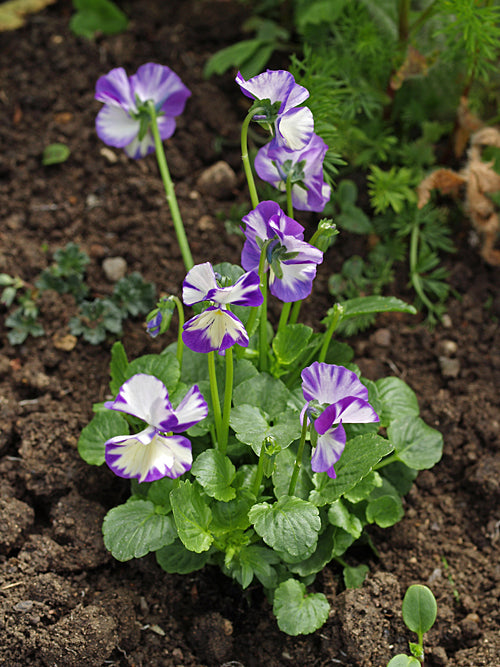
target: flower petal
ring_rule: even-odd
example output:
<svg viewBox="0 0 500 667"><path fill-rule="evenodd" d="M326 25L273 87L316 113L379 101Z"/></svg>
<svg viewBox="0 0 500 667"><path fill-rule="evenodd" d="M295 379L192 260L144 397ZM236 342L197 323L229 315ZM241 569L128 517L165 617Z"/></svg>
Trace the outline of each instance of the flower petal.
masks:
<svg viewBox="0 0 500 667"><path fill-rule="evenodd" d="M294 151L304 148L310 141L314 131L314 122L313 115L310 109L306 107L296 109L291 109L286 113L279 117L276 124L276 136L275 141L280 145Z"/></svg>
<svg viewBox="0 0 500 667"><path fill-rule="evenodd" d="M136 136L131 143L124 147L126 154L130 157L134 159L139 159L144 157L155 151L155 147L154 140L152 134L150 130L148 130L144 137L140 142Z"/></svg>
<svg viewBox="0 0 500 667"><path fill-rule="evenodd" d="M186 430L206 417L208 413L208 407L204 398L197 385L194 385L188 392L178 406L174 411L176 417L178 421L177 425L172 430L175 432L181 432Z"/></svg>
<svg viewBox="0 0 500 667"><path fill-rule="evenodd" d="M379 417L368 402L358 398L346 397L325 408L321 415L315 420L314 427L319 434L323 434L335 424L342 423L370 423L379 421Z"/></svg>
<svg viewBox="0 0 500 667"><path fill-rule="evenodd" d="M344 398L348 397L359 398L367 402L368 398L368 390L361 382L355 373L342 366L333 365L316 361L308 367L303 370L301 375L303 394L306 401L316 400L320 403L325 404L332 404Z"/></svg>
<svg viewBox="0 0 500 667"><path fill-rule="evenodd" d="M221 352L236 344L246 347L249 341L248 335L242 322L231 312L215 307L211 307L188 321L184 326L182 338L187 347L196 352L205 353L212 351L217 351Z"/></svg>
<svg viewBox="0 0 500 667"><path fill-rule="evenodd" d="M346 441L346 433L341 423L334 429L330 429L318 437L317 445L313 451L311 459L311 468L315 473L326 472L331 479L336 477L334 466L340 458L344 450Z"/></svg>
<svg viewBox="0 0 500 667"><path fill-rule="evenodd" d="M102 141L108 145L119 148L123 148L129 144L136 138L140 128L139 122L130 117L124 109L106 104L98 113L96 119L96 130L99 137Z"/></svg>
<svg viewBox="0 0 500 667"><path fill-rule="evenodd" d="M153 426L162 431L168 431L178 422L168 397L168 392L164 384L157 378L151 375L140 373L133 376L122 385L115 400L104 404L106 408L126 413L142 419L149 425Z"/></svg>
<svg viewBox="0 0 500 667"><path fill-rule="evenodd" d="M278 279L272 270L270 271L269 284L269 288L272 295L284 302L293 302L301 300L309 296L312 290L312 284L316 274L316 264L322 262L322 256L319 262L307 262L301 263L289 262L283 262L280 264L283 276Z"/></svg>
<svg viewBox="0 0 500 667"><path fill-rule="evenodd" d="M244 274L231 286L224 288L218 288L215 293L211 296L211 300L220 304L229 304L253 307L262 305L263 300L263 296L260 290L260 280L258 275L255 271L251 271Z"/></svg>
<svg viewBox="0 0 500 667"><path fill-rule="evenodd" d="M121 442L115 442L113 438L105 443L105 458L106 462L116 475L126 478L135 478L141 482L151 482L166 476L173 478L178 477L191 468L192 462L191 442L186 438L178 435L164 436L156 433L149 444L144 444L135 436L128 436L126 440Z"/></svg>
<svg viewBox="0 0 500 667"><path fill-rule="evenodd" d="M293 75L285 70L269 70L251 78L247 82L239 72L235 79L244 94L248 97L259 100L270 99L271 103L281 101L280 113L284 112L288 109L300 104L309 97L309 93L306 88L295 83Z"/></svg>
<svg viewBox="0 0 500 667"><path fill-rule="evenodd" d="M107 74L100 77L96 84L96 88L95 99L104 103L117 107L121 107L126 111L137 111L133 92L131 88L130 81L124 69L120 67L112 70Z"/></svg>
<svg viewBox="0 0 500 667"><path fill-rule="evenodd" d="M214 271L212 266L208 261L194 266L187 274L183 283L183 292L182 297L185 305L191 305L206 300L210 293L218 289Z"/></svg>
<svg viewBox="0 0 500 667"><path fill-rule="evenodd" d="M130 78L130 83L133 94L137 96L143 103L149 100L153 100L157 111L161 111L168 116L177 116L183 112L187 98L192 94L182 82L179 76L172 71L169 67L160 65L155 63L148 63L141 66L134 75Z"/></svg>

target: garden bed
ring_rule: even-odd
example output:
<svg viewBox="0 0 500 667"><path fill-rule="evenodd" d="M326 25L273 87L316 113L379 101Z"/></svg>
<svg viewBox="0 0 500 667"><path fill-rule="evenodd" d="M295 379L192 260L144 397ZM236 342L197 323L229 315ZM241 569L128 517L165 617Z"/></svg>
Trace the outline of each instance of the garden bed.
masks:
<svg viewBox="0 0 500 667"><path fill-rule="evenodd" d="M332 563L316 578L313 588L326 594L332 609L330 620L316 634L294 638L281 633L259 584L244 590L211 567L184 577L164 574L152 556L130 563L116 563L102 544L101 525L105 511L127 498L128 482L114 477L107 467L94 468L81 461L76 448L79 435L91 416L91 405L107 397L111 339L98 346L66 338L75 308L72 298L45 292L40 302L45 335L14 347L8 343L4 307L0 313L0 663L8 666L195 665L334 665L382 667L413 638L401 621L400 606L408 584L427 583L438 600L438 618L426 641L430 666L493 667L500 656L499 570L500 420L498 389L500 385L499 270L485 264L470 244L468 222L456 221L457 253L446 258L453 294L444 323L431 332L418 317L386 315L353 342L357 362L368 379L397 374L417 392L424 421L444 434L444 457L432 470L421 472L405 501L405 518L391 529L369 529L379 557L367 548L357 548L347 555L351 563L368 562L371 571L362 589L343 591L339 569ZM90 42L73 36L68 28L72 3L62 1L28 19L26 27L3 35L0 53L0 271L32 283L51 262L54 251L73 241L92 258L86 273L93 297L109 295L114 290L101 265L106 257L124 257L128 272L138 271L161 292L178 294L185 271L171 225L154 155L137 162L99 142L93 125L100 105L93 99L96 78L121 65L131 74L143 63L152 61L170 66L193 92L173 136L165 145L195 262L239 261L242 239L225 233L224 220L234 204L248 199L240 164L239 125L248 106L230 76L205 81L201 72L209 54L241 38L242 5L228 1L128 2L124 8L132 21L127 33ZM342 234L319 268L315 298L304 306L307 321L317 327L328 300L327 279L351 253L364 253L364 238ZM141 319L126 322L123 339L129 358L160 350L164 343L148 337ZM201 174L223 158L238 176L228 189L205 191ZM72 152L66 164L42 167L42 149L54 142L66 143ZM411 301L403 273L393 293ZM309 215L297 216L306 226L312 222Z"/></svg>

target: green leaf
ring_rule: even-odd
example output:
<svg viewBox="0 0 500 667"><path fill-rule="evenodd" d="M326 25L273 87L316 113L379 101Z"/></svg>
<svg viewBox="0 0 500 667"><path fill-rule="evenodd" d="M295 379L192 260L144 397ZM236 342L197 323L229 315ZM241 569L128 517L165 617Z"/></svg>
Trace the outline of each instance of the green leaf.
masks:
<svg viewBox="0 0 500 667"><path fill-rule="evenodd" d="M116 396L121 386L128 377L126 373L128 365L128 361L123 344L119 340L113 344L111 351L110 372L111 377L110 384L110 389L113 396Z"/></svg>
<svg viewBox="0 0 500 667"><path fill-rule="evenodd" d="M421 662L415 658L408 656L404 654L399 654L391 659L387 666L388 667L421 667Z"/></svg>
<svg viewBox="0 0 500 667"><path fill-rule="evenodd" d="M82 36L91 40L98 31L104 34L116 34L125 30L128 24L128 20L126 16L114 3L109 0L73 0L73 4L77 12L70 20L70 28L75 35Z"/></svg>
<svg viewBox="0 0 500 667"><path fill-rule="evenodd" d="M384 495L369 501L366 510L366 518L369 523L374 523L383 528L391 526L398 522L404 516L404 512L400 498L395 496L388 495Z"/></svg>
<svg viewBox="0 0 500 667"><path fill-rule="evenodd" d="M436 619L437 613L437 604L434 596L432 592L427 586L417 584L409 587L403 599L402 608L403 619L408 628L419 635L427 632L433 625Z"/></svg>
<svg viewBox="0 0 500 667"><path fill-rule="evenodd" d="M250 526L250 522L248 518L248 511L255 502L255 497L251 492L244 488L239 488L235 498L227 502L217 502L211 508L213 517L211 525L211 529L214 534L219 536L239 530L244 531Z"/></svg>
<svg viewBox="0 0 500 667"><path fill-rule="evenodd" d="M291 364L302 354L312 335L313 331L310 327L302 324L293 324L288 325L278 332L272 342L272 347L279 364L286 366Z"/></svg>
<svg viewBox="0 0 500 667"><path fill-rule="evenodd" d="M343 574L344 582L346 588L361 588L369 571L369 566L362 564L358 566L345 566L343 570Z"/></svg>
<svg viewBox="0 0 500 667"><path fill-rule="evenodd" d="M344 494L345 499L353 503L357 503L367 498L374 488L382 486L382 479L379 473L374 470L367 475L355 486Z"/></svg>
<svg viewBox="0 0 500 667"><path fill-rule="evenodd" d="M103 533L105 546L118 561L126 561L135 558L139 558L147 554L173 542L177 535L171 516L157 513L155 506L152 502L144 500L134 500L118 506L110 510L104 519L103 526Z"/></svg>
<svg viewBox="0 0 500 667"><path fill-rule="evenodd" d="M189 481L179 482L178 487L171 492L170 497L172 509L179 536L185 547L190 550L199 553L209 549L213 541L213 537L209 530L212 517L210 509L199 492L198 487Z"/></svg>
<svg viewBox="0 0 500 667"><path fill-rule="evenodd" d="M128 365L126 372L127 379L138 373L144 373L154 376L163 382L169 392L173 392L180 378L180 367L177 358L172 354L166 354L156 355L152 354L142 356L135 359Z"/></svg>
<svg viewBox="0 0 500 667"><path fill-rule="evenodd" d="M388 425L394 420L403 417L415 417L419 415L419 407L417 398L415 392L403 381L396 377L387 377L376 381L376 385L379 393L379 397L382 404L382 412L379 416L381 421L381 425Z"/></svg>
<svg viewBox="0 0 500 667"><path fill-rule="evenodd" d="M335 219L338 226L352 233L361 234L370 234L374 232L374 227L372 222L364 212L358 207L352 204L347 204L342 207L341 213Z"/></svg>
<svg viewBox="0 0 500 667"><path fill-rule="evenodd" d="M284 449L300 436L301 429L299 413L293 410L284 410L271 426L260 409L252 405L243 404L233 408L230 417L230 424L234 431L238 440L251 446L256 454L260 455L262 444L267 437L272 437L276 445Z"/></svg>
<svg viewBox="0 0 500 667"><path fill-rule="evenodd" d="M176 574L186 574L201 569L206 564L210 557L210 552L196 553L187 549L178 538L172 543L156 551L156 559L161 568L169 573Z"/></svg>
<svg viewBox="0 0 500 667"><path fill-rule="evenodd" d="M235 476L235 467L229 458L217 450L210 449L199 454L194 463L191 470L192 473L208 495L220 501L228 501L236 497L236 490L230 486Z"/></svg>
<svg viewBox="0 0 500 667"><path fill-rule="evenodd" d="M115 411L107 410L96 413L88 425L83 428L78 441L78 451L83 460L92 465L102 465L105 460L105 442L112 437L119 435L127 435L129 432L129 425L125 418L120 414Z"/></svg>
<svg viewBox="0 0 500 667"><path fill-rule="evenodd" d="M239 582L243 589L247 588L252 581L255 575L264 587L270 589L275 588L278 582L278 577L276 571L272 566L280 562L279 556L271 550L266 547L255 545L244 545L234 556L225 568L231 576Z"/></svg>
<svg viewBox="0 0 500 667"><path fill-rule="evenodd" d="M344 310L342 316L342 320L358 316L386 312L401 312L413 314L417 312L415 307L395 297L389 297L373 295L372 296L352 298L342 303Z"/></svg>
<svg viewBox="0 0 500 667"><path fill-rule="evenodd" d="M292 450L296 448L286 448L277 454L275 461L275 468L272 477L276 497L287 495L290 482L291 472L293 469L297 453ZM310 492L313 488L312 477L312 471L310 465L310 449L307 445L305 448L294 492L294 496L307 500Z"/></svg>
<svg viewBox="0 0 500 667"><path fill-rule="evenodd" d="M336 479L330 479L326 473L318 473L314 475L313 480L315 488L310 495L309 500L318 506L332 503L359 483L383 457L392 452L393 446L389 440L374 434L368 434L359 436L347 441L343 454L335 467L337 475Z"/></svg>
<svg viewBox="0 0 500 667"><path fill-rule="evenodd" d="M289 579L279 585L275 592L273 604L273 611L276 617L280 630L290 635L309 634L321 627L328 619L330 607L326 598L322 593L307 594L305 585L294 579Z"/></svg>
<svg viewBox="0 0 500 667"><path fill-rule="evenodd" d="M271 419L277 417L284 412L290 399L290 393L282 381L266 373L262 373L241 383L235 388L233 396L233 402L234 406L238 406L246 404L259 408Z"/></svg>
<svg viewBox="0 0 500 667"><path fill-rule="evenodd" d="M204 77L208 78L214 74L222 74L232 67L241 69L241 66L256 53L260 50L264 43L262 40L254 38L255 39L244 40L220 50L210 57L204 67Z"/></svg>
<svg viewBox="0 0 500 667"><path fill-rule="evenodd" d="M328 521L334 526L340 527L357 539L359 538L363 530L363 525L359 518L355 514L351 513L342 501L339 499L332 503L328 511Z"/></svg>
<svg viewBox="0 0 500 667"><path fill-rule="evenodd" d="M443 437L441 433L429 426L419 417L397 419L391 423L387 430L388 436L393 444L397 458L411 468L418 470L431 468L441 459L443 448Z"/></svg>
<svg viewBox="0 0 500 667"><path fill-rule="evenodd" d="M302 577L306 577L321 571L333 558L335 549L335 537L336 529L332 526L327 526L325 530L320 535L314 552L307 558L295 563L291 563L287 564L288 570Z"/></svg>
<svg viewBox="0 0 500 667"><path fill-rule="evenodd" d="M42 164L45 166L62 163L66 161L70 154L70 150L65 144L59 143L54 143L45 147L42 156Z"/></svg>
<svg viewBox="0 0 500 667"><path fill-rule="evenodd" d="M292 557L299 557L304 554L317 543L318 535L321 525L318 509L310 503L295 497L283 496L275 504L262 503L254 505L249 512L249 519L254 525L256 531L270 547L289 553Z"/></svg>

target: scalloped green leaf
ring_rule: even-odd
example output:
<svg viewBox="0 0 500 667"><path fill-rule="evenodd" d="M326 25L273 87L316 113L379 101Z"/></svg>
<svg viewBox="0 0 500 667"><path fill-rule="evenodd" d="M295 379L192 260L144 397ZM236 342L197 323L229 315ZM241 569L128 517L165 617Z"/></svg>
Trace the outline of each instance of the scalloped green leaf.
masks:
<svg viewBox="0 0 500 667"><path fill-rule="evenodd" d="M275 592L273 604L273 611L276 617L280 630L290 635L295 636L302 634L310 634L322 626L328 618L330 609L329 603L324 595L320 593L312 594L307 594L305 585L294 579L290 579L280 584Z"/></svg>
<svg viewBox="0 0 500 667"><path fill-rule="evenodd" d="M197 553L200 553L209 549L213 541L213 537L209 529L212 518L210 509L196 486L187 480L179 483L178 487L171 492L170 499L175 522L180 539L186 548Z"/></svg>
<svg viewBox="0 0 500 667"><path fill-rule="evenodd" d="M236 491L231 485L235 476L235 467L229 458L217 450L210 449L199 454L194 463L191 470L192 473L208 495L220 501L229 501L236 497Z"/></svg>
<svg viewBox="0 0 500 667"><path fill-rule="evenodd" d="M411 468L419 470L432 468L441 458L443 449L443 437L441 433L428 425L419 417L397 419L391 423L387 430L388 436L394 445L395 453L398 459Z"/></svg>
<svg viewBox="0 0 500 667"><path fill-rule="evenodd" d="M146 500L134 500L118 506L110 510L104 519L103 526L104 545L118 561L124 561L141 557L152 551L155 551L173 542L178 536L171 516L158 512L154 504Z"/></svg>
<svg viewBox="0 0 500 667"><path fill-rule="evenodd" d="M104 409L96 414L92 419L88 425L83 428L78 441L78 451L83 460L92 465L102 465L105 460L105 442L112 437L119 435L125 435L129 433L129 425L125 418L120 414L114 411Z"/></svg>

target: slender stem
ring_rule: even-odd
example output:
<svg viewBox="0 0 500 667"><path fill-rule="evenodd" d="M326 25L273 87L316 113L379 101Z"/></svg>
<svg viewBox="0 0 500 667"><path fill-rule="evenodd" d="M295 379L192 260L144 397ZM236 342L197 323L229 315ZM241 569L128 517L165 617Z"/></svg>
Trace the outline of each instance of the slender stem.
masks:
<svg viewBox="0 0 500 667"><path fill-rule="evenodd" d="M344 309L342 305L337 303L334 307L334 312L331 320L327 330L324 335L322 345L318 357L318 362L324 362L332 336L338 325L342 315Z"/></svg>
<svg viewBox="0 0 500 667"><path fill-rule="evenodd" d="M183 305L179 298L172 295L171 299L173 300L177 308L178 314L178 332L176 353L176 357L179 363L179 365L182 369L182 364L184 344L182 339L182 335L185 318L184 317L184 312Z"/></svg>
<svg viewBox="0 0 500 667"><path fill-rule="evenodd" d="M222 424L221 441L219 445L219 450L224 454L226 453L228 440L230 414L231 410L233 383L234 370L233 359L233 352L232 348L228 348L225 353L226 373L223 414Z"/></svg>
<svg viewBox="0 0 500 667"><path fill-rule="evenodd" d="M288 217L293 218L294 216L294 212L292 198L292 190L291 173L289 173L287 177L286 184L287 211Z"/></svg>
<svg viewBox="0 0 500 667"><path fill-rule="evenodd" d="M263 302L261 306L261 313L259 325L259 366L261 372L267 371L267 361L268 357L267 340L267 274L263 269L261 276L261 281L260 285L263 296ZM262 254L266 254L264 250Z"/></svg>
<svg viewBox="0 0 500 667"><path fill-rule="evenodd" d="M438 2L441 0L434 0L426 9L422 11L417 19L410 25L409 30L409 34L413 33L430 18L437 8Z"/></svg>
<svg viewBox="0 0 500 667"><path fill-rule="evenodd" d="M248 153L248 131L249 125L253 117L258 110L252 109L247 115L242 125L241 132L241 148L242 160L247 181L252 205L253 208L256 208L259 202L251 165Z"/></svg>
<svg viewBox="0 0 500 667"><path fill-rule="evenodd" d="M168 167L163 144L160 135L157 122L156 110L153 102L150 99L147 103L148 109L151 119L151 128L155 144L157 162L166 193L166 197L170 210L174 227L179 245L186 270L188 271L192 268L194 264L177 201L173 184Z"/></svg>
<svg viewBox="0 0 500 667"><path fill-rule="evenodd" d="M217 438L217 443L220 450L222 440L222 417L217 383L215 365L215 352L212 351L208 353L208 362L210 386L213 407L215 426Z"/></svg>
<svg viewBox="0 0 500 667"><path fill-rule="evenodd" d="M382 468L394 462L396 462L400 460L396 455L397 454L390 454L392 455L386 457L380 461L372 467L373 470L377 470Z"/></svg>
<svg viewBox="0 0 500 667"><path fill-rule="evenodd" d="M402 48L405 48L408 42L409 34L409 22L410 0L399 0L399 7L398 11L399 17L398 35L399 43Z"/></svg>
<svg viewBox="0 0 500 667"><path fill-rule="evenodd" d="M298 449L294 467L291 478L288 493L291 497L294 493L296 484L302 460L308 426L308 420L307 415L305 412L304 414L302 426L301 437Z"/></svg>
<svg viewBox="0 0 500 667"><path fill-rule="evenodd" d="M290 318L290 324L295 324L297 321L300 310L302 304L302 300L301 300L294 302Z"/></svg>
<svg viewBox="0 0 500 667"><path fill-rule="evenodd" d="M265 446L265 444L263 441L261 448L258 463L257 471L255 480L251 491L256 498L258 497L258 493L262 482L264 469Z"/></svg>
<svg viewBox="0 0 500 667"><path fill-rule="evenodd" d="M283 302L282 308L278 325L278 329L277 332L278 334L286 327L291 307L292 302Z"/></svg>

